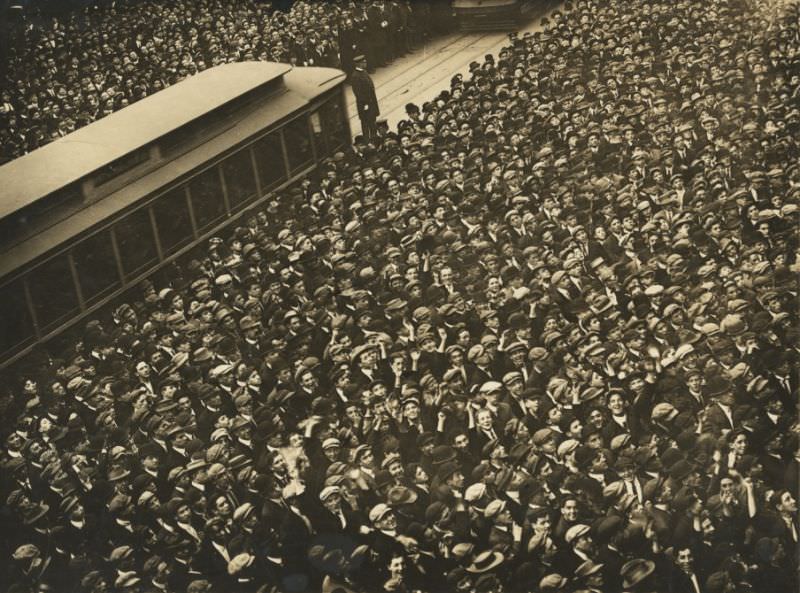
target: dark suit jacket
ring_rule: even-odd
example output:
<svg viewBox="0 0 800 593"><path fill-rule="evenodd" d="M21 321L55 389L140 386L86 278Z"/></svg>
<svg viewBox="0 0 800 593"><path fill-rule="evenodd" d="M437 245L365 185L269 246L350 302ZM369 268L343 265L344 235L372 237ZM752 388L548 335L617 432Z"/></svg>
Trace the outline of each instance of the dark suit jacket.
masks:
<svg viewBox="0 0 800 593"><path fill-rule="evenodd" d="M706 420L707 418L707 429L716 436L720 436L723 429L736 429L736 425L737 413L736 408L732 407L731 414L734 420L733 425L720 407L716 404L713 404L707 408Z"/></svg>
<svg viewBox="0 0 800 593"><path fill-rule="evenodd" d="M358 113L360 117L367 115L375 117L380 113L376 94L374 84L368 73L360 69L356 69L351 76L351 84L356 100Z"/></svg>

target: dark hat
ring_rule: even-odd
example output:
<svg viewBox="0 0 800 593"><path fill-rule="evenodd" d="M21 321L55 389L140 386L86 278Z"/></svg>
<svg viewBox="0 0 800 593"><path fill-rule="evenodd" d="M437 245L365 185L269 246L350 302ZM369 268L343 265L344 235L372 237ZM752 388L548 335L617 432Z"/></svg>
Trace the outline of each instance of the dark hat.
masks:
<svg viewBox="0 0 800 593"><path fill-rule="evenodd" d="M33 524L46 514L47 514L49 510L49 505L41 503L36 506L25 510L23 514L23 520L24 524L29 525Z"/></svg>
<svg viewBox="0 0 800 593"><path fill-rule="evenodd" d="M388 470L381 470L376 472L374 480L376 488L381 489L386 487L390 485L394 482L394 478Z"/></svg>
<svg viewBox="0 0 800 593"><path fill-rule="evenodd" d="M445 504L439 501L435 501L428 506L425 511L425 519L427 523L432 524L439 520L443 513L447 508Z"/></svg>
<svg viewBox="0 0 800 593"><path fill-rule="evenodd" d="M594 529L598 542L605 542L610 541L611 538L622 529L624 523L621 517L617 516L610 516L602 519L596 523L595 522Z"/></svg>
<svg viewBox="0 0 800 593"><path fill-rule="evenodd" d="M445 445L439 445L434 448L431 455L431 463L435 466L441 465L456 459L456 452L452 447Z"/></svg>
<svg viewBox="0 0 800 593"><path fill-rule="evenodd" d="M438 471L437 475L442 482L443 482L450 478L452 475L461 470L460 465L454 461L450 461L443 464Z"/></svg>
<svg viewBox="0 0 800 593"><path fill-rule="evenodd" d="M495 574L481 574L475 581L474 589L475 593L494 593L499 590L501 584L498 578Z"/></svg>
<svg viewBox="0 0 800 593"><path fill-rule="evenodd" d="M669 469L669 474L671 478L678 482L682 481L694 471L694 467L689 461L682 459L673 464Z"/></svg>
<svg viewBox="0 0 800 593"><path fill-rule="evenodd" d="M733 388L729 380L721 375L714 375L708 382L706 386L707 393L709 397L718 397L728 392Z"/></svg>
<svg viewBox="0 0 800 593"><path fill-rule="evenodd" d="M581 445L576 448L575 453L575 462L578 468L584 468L589 466L595 457L596 453L594 449L585 445Z"/></svg>

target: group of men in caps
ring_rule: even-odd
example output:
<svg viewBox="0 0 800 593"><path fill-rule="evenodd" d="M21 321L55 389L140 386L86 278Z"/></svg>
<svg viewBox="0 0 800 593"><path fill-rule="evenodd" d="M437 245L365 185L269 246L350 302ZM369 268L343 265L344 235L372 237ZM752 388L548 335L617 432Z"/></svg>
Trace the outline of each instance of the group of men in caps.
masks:
<svg viewBox="0 0 800 593"><path fill-rule="evenodd" d="M143 285L140 297L87 324L65 352L35 353L5 380L2 464L2 584L11 591L327 591L695 593L785 592L797 590L798 529L797 222L800 187L798 164L798 11L782 2L580 1L550 15L543 32L514 37L498 57L489 56L421 109L412 104L397 130L333 156L316 174L270 201L226 237L216 238L168 284Z"/></svg>
<svg viewBox="0 0 800 593"><path fill-rule="evenodd" d="M165 2L150 0L119 0L115 2L91 3L82 11L51 16L40 14L41 3L27 3L25 17L16 28L9 24L0 79L0 163L16 158L196 73L221 64L238 61L263 60L306 66L340 67L352 72L354 55L364 54L372 69L402 55L445 27L431 28L431 16L443 12L429 1L385 0L320 2L304 0L295 2L286 10L272 10L271 3L252 0L172 0Z"/></svg>

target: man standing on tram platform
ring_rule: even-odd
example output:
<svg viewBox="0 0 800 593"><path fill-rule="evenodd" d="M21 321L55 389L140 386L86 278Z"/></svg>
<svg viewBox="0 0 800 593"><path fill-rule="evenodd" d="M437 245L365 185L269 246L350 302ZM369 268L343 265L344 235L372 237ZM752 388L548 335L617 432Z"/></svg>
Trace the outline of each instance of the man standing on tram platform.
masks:
<svg viewBox="0 0 800 593"><path fill-rule="evenodd" d="M351 84L356 100L357 108L362 128L362 132L367 140L371 140L377 137L377 127L376 123L379 111L377 98L373 81L366 70L366 58L362 55L355 57L355 69L351 77Z"/></svg>

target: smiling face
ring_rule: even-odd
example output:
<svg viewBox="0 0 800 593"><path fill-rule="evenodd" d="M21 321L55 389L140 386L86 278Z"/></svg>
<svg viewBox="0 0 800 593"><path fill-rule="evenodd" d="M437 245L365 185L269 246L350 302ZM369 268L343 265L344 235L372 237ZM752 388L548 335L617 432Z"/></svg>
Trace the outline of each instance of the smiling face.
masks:
<svg viewBox="0 0 800 593"><path fill-rule="evenodd" d="M611 412L616 415L620 415L624 413L625 405L625 401L620 394L614 393L609 398L608 402L608 406Z"/></svg>
<svg viewBox="0 0 800 593"><path fill-rule="evenodd" d="M477 413L476 422L482 430L490 430L492 427L492 415L490 411L486 410L482 410Z"/></svg>
<svg viewBox="0 0 800 593"><path fill-rule="evenodd" d="M569 499L565 500L561 507L561 513L565 520L569 522L573 522L577 521L578 517L578 508L576 499Z"/></svg>

